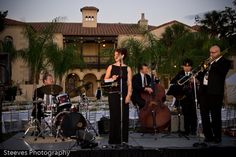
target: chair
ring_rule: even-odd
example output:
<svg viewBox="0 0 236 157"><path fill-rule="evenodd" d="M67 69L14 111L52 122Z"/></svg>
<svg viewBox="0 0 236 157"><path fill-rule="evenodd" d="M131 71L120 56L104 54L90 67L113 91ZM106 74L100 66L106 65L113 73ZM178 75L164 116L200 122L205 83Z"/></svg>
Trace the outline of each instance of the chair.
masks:
<svg viewBox="0 0 236 157"><path fill-rule="evenodd" d="M19 112L14 109L14 107L9 107L9 111L5 112L3 112L3 118L2 120L4 124L5 130L6 132L10 132L17 131L18 127L19 117Z"/></svg>

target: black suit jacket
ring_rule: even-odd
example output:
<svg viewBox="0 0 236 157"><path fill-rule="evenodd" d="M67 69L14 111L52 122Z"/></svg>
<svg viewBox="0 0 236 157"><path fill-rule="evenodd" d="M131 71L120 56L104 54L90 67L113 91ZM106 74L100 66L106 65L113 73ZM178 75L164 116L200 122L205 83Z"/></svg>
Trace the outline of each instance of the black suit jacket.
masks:
<svg viewBox="0 0 236 157"><path fill-rule="evenodd" d="M38 100L38 98L44 99L44 94L42 90L42 87L44 86L37 88L34 92L33 100L36 101L34 100Z"/></svg>
<svg viewBox="0 0 236 157"><path fill-rule="evenodd" d="M231 64L229 63L231 62L223 57L221 57L218 61L213 63L209 71L208 80L208 85L206 86L203 85L203 82L204 76L207 71L205 71L199 74L198 78L200 82L200 89L201 93L211 94L216 95L223 95L224 93L224 85L226 76Z"/></svg>
<svg viewBox="0 0 236 157"><path fill-rule="evenodd" d="M192 98L193 94L193 89L189 81L185 82L183 85L179 85L178 82L181 78L182 79L181 81L182 83L188 79L189 79L189 77L185 77L185 72L186 71L183 70L179 71L176 75L170 82L170 84L172 84L168 90L167 93L167 95L171 95L175 97L191 96Z"/></svg>
<svg viewBox="0 0 236 157"><path fill-rule="evenodd" d="M36 117L36 106L35 108L36 104L37 104L37 118L40 120L38 121L42 121L39 119L44 116L43 112L43 108L42 103L35 103L33 105L32 116L35 117ZM44 98L44 94L42 90L42 88L43 86L38 88L34 91L33 100L36 101L40 98L43 100Z"/></svg>
<svg viewBox="0 0 236 157"><path fill-rule="evenodd" d="M133 89L132 98L131 98L134 105L136 105L136 104L140 107L142 108L145 104L145 102L141 97L141 93L144 92L144 88L146 87L142 87L142 80L141 75L142 74L138 73L134 75L132 79L132 85ZM151 83L151 77L148 75L146 75L147 83L149 86Z"/></svg>
<svg viewBox="0 0 236 157"><path fill-rule="evenodd" d="M173 84L177 84L177 81L183 77L184 75L185 77L185 73L184 70L181 70L171 81L170 83Z"/></svg>

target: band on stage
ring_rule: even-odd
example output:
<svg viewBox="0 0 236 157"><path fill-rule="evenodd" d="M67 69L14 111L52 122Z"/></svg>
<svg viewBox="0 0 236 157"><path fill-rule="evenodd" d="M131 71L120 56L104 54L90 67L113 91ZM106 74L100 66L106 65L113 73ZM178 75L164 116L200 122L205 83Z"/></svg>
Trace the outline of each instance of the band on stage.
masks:
<svg viewBox="0 0 236 157"><path fill-rule="evenodd" d="M189 58L185 58L182 63L182 68L171 80L167 93L162 86L156 72L156 67L149 67L148 64L143 63L138 66L138 73L134 74L129 66L124 62L128 51L124 48L114 50L114 63L108 66L103 82L96 95L98 100L100 100L102 90L108 93L109 113L110 124L109 127L109 144L117 144L128 143L129 135L129 104L132 103L137 110L141 131L152 131L156 133L166 130L170 130L171 112L172 112L166 104L167 95L171 96L175 99L174 105L178 113L184 115L184 130L183 134L187 136L197 134L199 118L202 120L203 133L205 137L205 142L221 142L221 109L223 104L224 84L226 75L230 67L230 63L223 55L219 46L215 45L209 48L209 58L193 69L194 62ZM36 89L33 98L34 104L32 112L32 117L37 121L39 126L46 117L50 117L53 124L49 125L52 134L61 137L67 136L71 137L75 135L79 140L89 141L89 146L93 147L97 145L92 135L85 131L87 126L89 125L89 121L79 112L79 106L73 106L70 101L70 97L79 96L85 96L81 92L81 88L89 88L89 86L80 87L70 93L63 93L62 87L54 84L52 75L47 73L43 77L43 86ZM38 127L35 131L39 134L42 133L42 128ZM197 117L197 110L200 109L201 117Z"/></svg>

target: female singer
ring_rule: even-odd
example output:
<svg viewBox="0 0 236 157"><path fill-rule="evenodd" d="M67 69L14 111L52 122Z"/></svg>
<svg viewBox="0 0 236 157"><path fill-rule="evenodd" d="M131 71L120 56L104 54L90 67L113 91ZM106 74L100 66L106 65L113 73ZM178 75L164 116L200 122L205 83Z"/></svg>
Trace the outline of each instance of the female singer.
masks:
<svg viewBox="0 0 236 157"><path fill-rule="evenodd" d="M115 63L111 65L107 68L106 73L104 80L105 82L109 81L113 82L117 82L118 85L111 88L108 98L110 114L110 122L109 139L108 143L111 144L120 144L124 142L128 143L128 139L129 119L129 103L131 98L132 90L132 72L130 67L123 63L123 60L126 58L127 54L127 50L124 48L118 48L120 49L116 49L114 53L114 57ZM122 109L123 107L122 116L123 122L121 122L121 103L120 90L120 80L122 77ZM121 125L122 127L122 133L121 130Z"/></svg>

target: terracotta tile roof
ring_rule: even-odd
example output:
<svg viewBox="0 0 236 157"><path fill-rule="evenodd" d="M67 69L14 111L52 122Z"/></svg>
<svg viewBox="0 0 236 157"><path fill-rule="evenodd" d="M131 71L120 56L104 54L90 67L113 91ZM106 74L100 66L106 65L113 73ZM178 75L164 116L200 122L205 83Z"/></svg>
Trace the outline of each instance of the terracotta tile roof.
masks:
<svg viewBox="0 0 236 157"><path fill-rule="evenodd" d="M132 24L112 23L98 23L96 28L94 28L82 27L82 23L57 23L56 25L55 32L61 33L64 35L72 35L91 36L117 36L123 34L140 34L142 33L139 28L138 24ZM49 23L30 23L35 30L38 31L39 31L46 27ZM153 26L149 26L149 30L150 29L156 28Z"/></svg>
<svg viewBox="0 0 236 157"><path fill-rule="evenodd" d="M86 6L80 9L81 11L84 10L97 10L98 13L99 9L95 7L91 6Z"/></svg>
<svg viewBox="0 0 236 157"><path fill-rule="evenodd" d="M192 26L192 30L193 29L197 31L200 31L201 27L202 26L197 25L193 25L195 26Z"/></svg>
<svg viewBox="0 0 236 157"><path fill-rule="evenodd" d="M139 28L138 24L134 24L114 23L98 23L96 28L94 28L82 27L82 23L57 23L56 25L55 32L57 33L61 33L64 35L86 36L117 36L123 34L129 35L134 34L140 34L142 33ZM5 20L5 24L8 25L22 25L29 24L37 31L39 31L45 28L47 28L45 27L51 23L47 22L41 22L27 23L10 19L6 18ZM178 23L185 25L186 27L190 29L197 30L197 27L195 26L192 27L190 26L175 20L168 22L158 26L148 26L148 30L151 31L171 24Z"/></svg>
<svg viewBox="0 0 236 157"><path fill-rule="evenodd" d="M19 21L18 21L11 19L5 18L4 23L6 25L23 25L26 23Z"/></svg>
<svg viewBox="0 0 236 157"><path fill-rule="evenodd" d="M190 29L194 29L192 27L181 22L174 20L169 22L168 22L160 25L156 27L155 27L152 29L150 30L154 30L168 25L177 23L181 24Z"/></svg>

